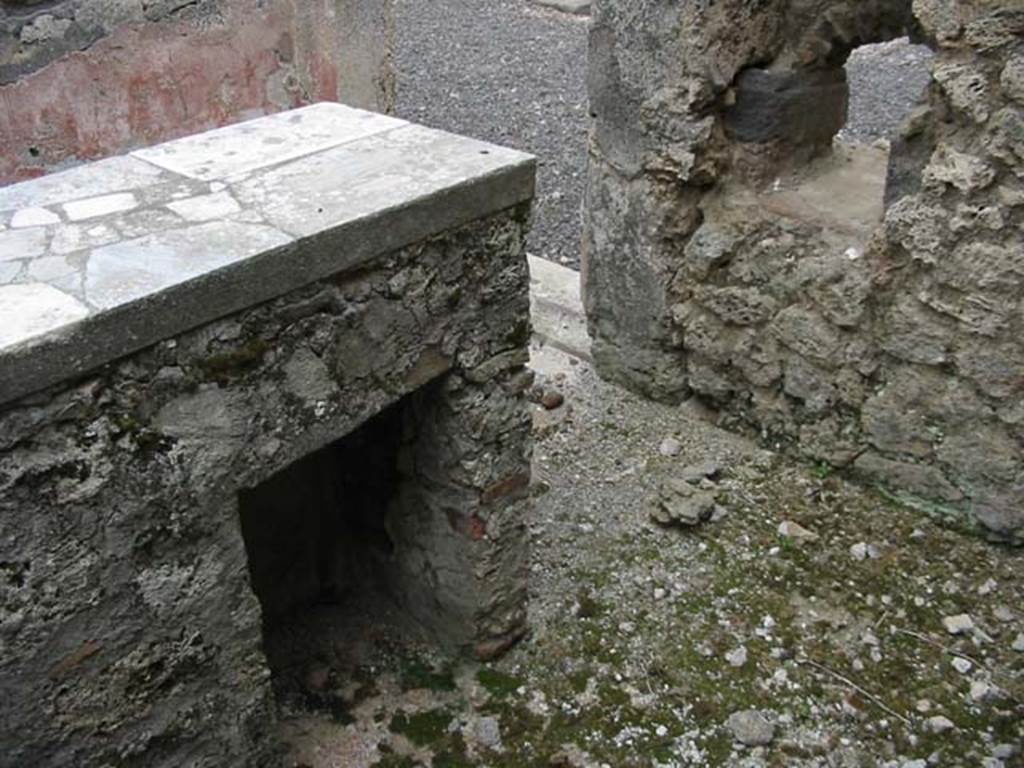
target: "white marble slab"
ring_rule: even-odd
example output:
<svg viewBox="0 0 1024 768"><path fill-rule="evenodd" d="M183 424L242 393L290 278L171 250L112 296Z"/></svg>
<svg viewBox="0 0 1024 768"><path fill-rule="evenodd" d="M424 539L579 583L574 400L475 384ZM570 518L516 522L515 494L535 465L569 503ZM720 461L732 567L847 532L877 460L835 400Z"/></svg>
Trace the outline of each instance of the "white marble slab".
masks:
<svg viewBox="0 0 1024 768"><path fill-rule="evenodd" d="M163 174L160 168L128 156L117 156L24 182L0 188L0 211L50 206L88 197L93 197L146 186L155 182Z"/></svg>
<svg viewBox="0 0 1024 768"><path fill-rule="evenodd" d="M201 275L209 274L238 261L269 251L291 242L292 238L266 225L231 222L211 222L162 232L96 249L90 254L85 272L85 298L95 309L110 309L147 297Z"/></svg>
<svg viewBox="0 0 1024 768"><path fill-rule="evenodd" d="M124 192L88 198L64 204L63 209L71 221L79 221L101 217L109 214L132 210L138 207L139 202L132 192Z"/></svg>
<svg viewBox="0 0 1024 768"><path fill-rule="evenodd" d="M473 179L479 179L527 159L525 154L464 137L411 124L383 134L372 136L270 169L234 185L236 196L243 205L260 211L269 223L292 234L306 236L376 213L397 208L442 189L454 187Z"/></svg>
<svg viewBox="0 0 1024 768"><path fill-rule="evenodd" d="M246 122L170 142L133 153L137 157L160 167L191 178L210 181L248 172L319 152L326 149L405 125L405 121L370 112L355 110L334 103L323 103Z"/></svg>
<svg viewBox="0 0 1024 768"><path fill-rule="evenodd" d="M29 283L0 286L0 348L28 342L48 332L59 329L85 317L89 309L82 303L45 283Z"/></svg>

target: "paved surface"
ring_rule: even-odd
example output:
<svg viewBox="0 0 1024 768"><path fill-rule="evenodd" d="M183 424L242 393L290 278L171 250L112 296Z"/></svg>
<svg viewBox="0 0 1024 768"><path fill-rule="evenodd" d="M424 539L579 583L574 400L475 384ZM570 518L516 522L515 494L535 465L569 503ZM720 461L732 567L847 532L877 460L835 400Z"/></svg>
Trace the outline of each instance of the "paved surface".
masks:
<svg viewBox="0 0 1024 768"><path fill-rule="evenodd" d="M580 216L586 158L587 104L585 83L587 18L547 9L523 0L408 0L397 0L398 115L421 123L529 151L540 158L535 221L529 249L537 256L578 267ZM843 135L847 140L869 142L891 133L927 83L927 50L901 41L860 49L850 61L849 71L853 92L850 118Z"/></svg>
<svg viewBox="0 0 1024 768"><path fill-rule="evenodd" d="M213 319L266 300L369 259L530 199L533 185L533 159L523 153L336 104L324 103L200 134L0 189L0 363L6 374L0 381L0 403ZM268 255L296 243L286 254Z"/></svg>

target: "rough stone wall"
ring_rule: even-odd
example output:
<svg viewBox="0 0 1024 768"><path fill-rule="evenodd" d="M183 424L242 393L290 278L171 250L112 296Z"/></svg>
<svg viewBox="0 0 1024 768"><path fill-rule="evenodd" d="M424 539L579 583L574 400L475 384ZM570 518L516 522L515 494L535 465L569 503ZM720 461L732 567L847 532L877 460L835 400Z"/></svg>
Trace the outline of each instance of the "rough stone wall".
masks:
<svg viewBox="0 0 1024 768"><path fill-rule="evenodd" d="M1024 236L1024 115L1021 83L1024 51L1024 5L1018 0L897 0L862 3L794 0L706 3L607 0L596 4L591 40L590 84L593 121L584 248L584 291L595 357L603 375L659 399L675 402L693 392L721 408L724 422L752 428L771 442L885 484L910 503L975 524L1001 539L1024 540L1024 304ZM772 207L772 180L799 174L832 150L832 136L845 118L843 61L855 46L909 33L937 51L927 103L913 114L892 146L884 223L860 233Z"/></svg>
<svg viewBox="0 0 1024 768"><path fill-rule="evenodd" d="M391 64L392 0L57 0L0 0L0 184L30 178L59 168L268 113L329 99L376 111L390 111L394 102L394 78Z"/></svg>
<svg viewBox="0 0 1024 768"><path fill-rule="evenodd" d="M403 461L404 492L419 495L388 521L395 543L395 579L411 608L449 644L489 658L523 634L525 618L525 512L529 472L529 418L522 392L527 388L528 280L523 244L528 210L505 212L156 345L84 378L0 408L0 741L1 766L273 766L275 750L264 735L275 710L261 646L259 605L250 584L239 520L239 493L344 435L392 402L432 381L430 396L417 400L417 437Z"/></svg>

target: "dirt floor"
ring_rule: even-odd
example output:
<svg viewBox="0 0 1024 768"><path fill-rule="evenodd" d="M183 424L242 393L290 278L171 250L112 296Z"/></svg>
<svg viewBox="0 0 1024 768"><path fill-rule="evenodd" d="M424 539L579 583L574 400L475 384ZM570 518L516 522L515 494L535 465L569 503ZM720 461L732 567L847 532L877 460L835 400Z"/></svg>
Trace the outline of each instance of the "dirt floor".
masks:
<svg viewBox="0 0 1024 768"><path fill-rule="evenodd" d="M397 616L380 615L339 626L337 650L296 673L302 690L286 698L285 738L293 744L291 765L318 768L445 766L799 766L924 768L928 766L1024 766L1024 552L995 547L817 467L796 464L712 425L715 415L693 403L675 408L649 403L599 380L588 364L549 348L535 348L533 365L544 388L562 392L566 402L550 412L537 404L531 597L531 636L496 663L481 665L441 657ZM650 517L670 509L703 521L691 527L663 527Z"/></svg>

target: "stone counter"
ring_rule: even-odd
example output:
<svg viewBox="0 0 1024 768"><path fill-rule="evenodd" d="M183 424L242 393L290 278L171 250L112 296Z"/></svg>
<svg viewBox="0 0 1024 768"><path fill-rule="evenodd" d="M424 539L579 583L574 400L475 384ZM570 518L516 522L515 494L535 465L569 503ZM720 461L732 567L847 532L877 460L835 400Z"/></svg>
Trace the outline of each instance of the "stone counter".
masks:
<svg viewBox="0 0 1024 768"><path fill-rule="evenodd" d="M233 126L0 190L0 743L0 765L273 766L277 747L267 738L276 708L265 650L271 626L328 592L356 589L365 572L446 646L486 657L499 653L525 631L525 495L529 480L529 422L521 392L527 387L528 279L524 246L535 166L529 156L358 110L325 104Z"/></svg>

